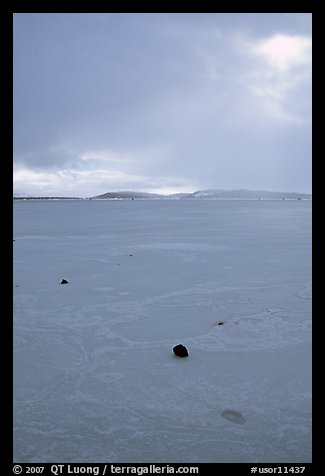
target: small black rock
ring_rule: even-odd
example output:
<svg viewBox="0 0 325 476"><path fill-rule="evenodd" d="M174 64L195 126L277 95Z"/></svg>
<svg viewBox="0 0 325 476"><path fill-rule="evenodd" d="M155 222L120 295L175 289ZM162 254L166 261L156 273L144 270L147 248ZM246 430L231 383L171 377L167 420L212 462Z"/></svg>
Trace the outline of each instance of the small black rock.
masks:
<svg viewBox="0 0 325 476"><path fill-rule="evenodd" d="M173 347L173 352L176 356L181 357L187 357L189 355L188 352L187 348L184 345L180 344Z"/></svg>
<svg viewBox="0 0 325 476"><path fill-rule="evenodd" d="M60 284L68 284L68 281L66 279L62 279Z"/></svg>

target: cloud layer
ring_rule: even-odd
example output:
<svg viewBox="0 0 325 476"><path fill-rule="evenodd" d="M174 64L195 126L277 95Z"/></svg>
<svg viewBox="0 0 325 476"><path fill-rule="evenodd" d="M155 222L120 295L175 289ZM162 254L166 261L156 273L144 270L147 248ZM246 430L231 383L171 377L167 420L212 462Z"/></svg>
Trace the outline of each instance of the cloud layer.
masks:
<svg viewBox="0 0 325 476"><path fill-rule="evenodd" d="M191 191L201 188L245 188L311 192L311 14L14 14L14 191L18 194L94 195L112 190L130 189L148 191Z"/></svg>

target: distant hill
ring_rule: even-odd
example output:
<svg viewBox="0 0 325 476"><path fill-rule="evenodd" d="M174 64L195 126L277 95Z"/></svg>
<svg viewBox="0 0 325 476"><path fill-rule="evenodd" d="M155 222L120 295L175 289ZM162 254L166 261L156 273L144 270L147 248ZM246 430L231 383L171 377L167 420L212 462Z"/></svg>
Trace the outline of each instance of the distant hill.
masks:
<svg viewBox="0 0 325 476"><path fill-rule="evenodd" d="M174 199L180 199L187 198L189 196L194 195L191 193L173 193L175 194L168 195L167 198Z"/></svg>
<svg viewBox="0 0 325 476"><path fill-rule="evenodd" d="M186 199L203 199L224 200L228 199L235 200L235 199L242 200L254 200L279 199L277 200L286 199L292 199L296 200L301 199L312 199L312 194L289 192L281 192L263 191L241 190L203 190L201 191L197 191L191 194L187 194L187 195L181 198Z"/></svg>
<svg viewBox="0 0 325 476"><path fill-rule="evenodd" d="M130 199L162 199L167 197L165 195L149 193L141 192L125 191L122 191L118 192L109 192L99 195L90 198L93 199Z"/></svg>

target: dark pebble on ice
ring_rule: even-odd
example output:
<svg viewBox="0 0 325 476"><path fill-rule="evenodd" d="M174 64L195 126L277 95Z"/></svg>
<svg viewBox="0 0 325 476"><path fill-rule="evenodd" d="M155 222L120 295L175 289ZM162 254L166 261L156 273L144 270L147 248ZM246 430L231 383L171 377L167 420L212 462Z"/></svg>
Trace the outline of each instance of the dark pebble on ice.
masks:
<svg viewBox="0 0 325 476"><path fill-rule="evenodd" d="M66 279L62 279L60 284L68 284L68 281Z"/></svg>
<svg viewBox="0 0 325 476"><path fill-rule="evenodd" d="M224 410L221 414L222 417L233 423L238 424L243 424L247 421L246 420L241 413L234 410L228 409L226 410Z"/></svg>
<svg viewBox="0 0 325 476"><path fill-rule="evenodd" d="M181 357L187 357L189 355L188 352L187 348L184 345L180 344L173 347L173 352L176 356Z"/></svg>

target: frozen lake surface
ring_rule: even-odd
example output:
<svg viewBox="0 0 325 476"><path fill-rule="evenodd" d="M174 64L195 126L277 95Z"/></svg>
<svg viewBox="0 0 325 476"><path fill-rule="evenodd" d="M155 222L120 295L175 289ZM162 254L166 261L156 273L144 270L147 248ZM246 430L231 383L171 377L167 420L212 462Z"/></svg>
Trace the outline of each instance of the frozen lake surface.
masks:
<svg viewBox="0 0 325 476"><path fill-rule="evenodd" d="M14 462L105 462L132 463L245 462L311 462L311 202L303 201L91 201L14 201ZM173 356L172 347L180 343L186 345L190 356L183 359ZM60 285L62 277L70 282Z"/></svg>

